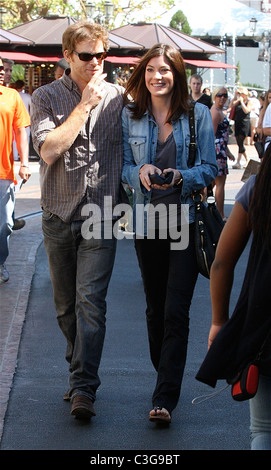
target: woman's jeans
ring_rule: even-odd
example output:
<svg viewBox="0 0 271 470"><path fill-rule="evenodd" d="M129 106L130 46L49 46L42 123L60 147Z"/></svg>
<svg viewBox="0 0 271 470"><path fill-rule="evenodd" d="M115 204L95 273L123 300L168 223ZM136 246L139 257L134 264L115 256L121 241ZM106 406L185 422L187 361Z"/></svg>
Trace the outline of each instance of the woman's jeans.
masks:
<svg viewBox="0 0 271 470"><path fill-rule="evenodd" d="M9 254L9 237L12 232L12 228L14 223L13 218L14 209L15 201L15 186L13 181L9 180L0 179L0 265L2 265L6 260Z"/></svg>
<svg viewBox="0 0 271 470"><path fill-rule="evenodd" d="M96 395L96 391L100 383L98 372L104 341L106 316L106 304L105 300L114 262L116 249L116 240L111 234L111 238L106 239L84 238L81 233L82 222L65 223L58 217L44 210L43 215L43 223L44 243L48 258L58 323L67 341L66 358L70 365L70 397L78 393L86 395L94 402Z"/></svg>
<svg viewBox="0 0 271 470"><path fill-rule="evenodd" d="M164 406L170 413L176 406L179 398L184 369L186 361L189 327L189 311L198 273L194 246L193 223L190 228L189 245L186 250L171 250L171 240L135 239L135 246L144 284L147 305L146 314L151 361L157 371L157 381L152 400L154 406Z"/></svg>
<svg viewBox="0 0 271 470"><path fill-rule="evenodd" d="M260 375L259 382L258 390L254 398L250 400L250 420L251 442L251 450L271 450L271 377Z"/></svg>

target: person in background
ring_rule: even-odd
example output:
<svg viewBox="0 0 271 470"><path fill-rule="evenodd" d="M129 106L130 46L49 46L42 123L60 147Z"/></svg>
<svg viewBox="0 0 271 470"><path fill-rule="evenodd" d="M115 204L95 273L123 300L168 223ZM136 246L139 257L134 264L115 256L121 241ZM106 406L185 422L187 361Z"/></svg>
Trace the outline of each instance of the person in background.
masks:
<svg viewBox="0 0 271 470"><path fill-rule="evenodd" d="M213 95L212 94L210 88L207 87L202 90L203 93L208 95L209 96Z"/></svg>
<svg viewBox="0 0 271 470"><path fill-rule="evenodd" d="M69 388L63 399L71 402L71 415L78 419L89 419L96 415L94 404L100 381L98 373L104 341L106 316L106 295L115 259L116 245L113 222L118 220L118 216L113 216L112 211L120 201L120 188L122 164L122 140L121 115L124 89L114 84L105 82L106 75L102 72L109 45L108 31L102 25L79 21L67 27L62 38L63 57L69 64L69 68L62 78L40 87L32 94L31 113L31 130L34 147L40 156L41 205L43 210L42 221L45 248L48 256L58 322L67 342L66 357L69 364Z"/></svg>
<svg viewBox="0 0 271 470"><path fill-rule="evenodd" d="M261 107L259 99L258 99L256 90L251 90L250 95L251 93L250 101L252 104L252 106L250 114L251 132L250 141L250 145L254 145L254 138L258 124L259 117L260 111L260 107Z"/></svg>
<svg viewBox="0 0 271 470"><path fill-rule="evenodd" d="M14 84L11 83L12 72L14 63L14 61L9 59L3 58L2 60L5 72L4 81L3 85L7 87L14 88ZM23 219L19 219L15 218L15 208L14 206L13 221L13 231L18 230L19 230L25 226L25 220ZM19 161L20 159L19 157L15 139L13 139L13 159ZM28 150L29 152L29 146L28 148L27 152Z"/></svg>
<svg viewBox="0 0 271 470"><path fill-rule="evenodd" d="M14 61L9 59L3 58L2 58L5 74L4 78L4 82L3 85L7 87L9 87L11 82L12 71L14 63Z"/></svg>
<svg viewBox="0 0 271 470"><path fill-rule="evenodd" d="M15 184L17 183L15 175L12 143L14 134L20 157L21 164L19 170L19 175L23 181L27 181L31 175L28 164L28 145L26 128L30 123L30 119L22 100L17 91L8 87L4 86L4 65L0 57L0 107L1 111L0 128L0 138L1 142L0 149L0 283L7 282L9 278L9 274L6 263L9 253L9 237L12 232L14 223L13 219L15 200Z"/></svg>
<svg viewBox="0 0 271 470"><path fill-rule="evenodd" d="M250 113L252 108L252 104L248 98L248 91L246 87L241 87L236 90L233 100L230 105L230 109L231 108L235 107L234 126L235 132L235 136L238 147L238 155L236 164L231 167L234 169L241 169L241 159L244 155L247 165L248 159L244 143L246 137L251 136L251 132Z"/></svg>
<svg viewBox="0 0 271 470"><path fill-rule="evenodd" d="M54 72L54 77L56 80L60 79L63 75L65 71L69 66L68 62L63 58L56 63L56 64Z"/></svg>
<svg viewBox="0 0 271 470"><path fill-rule="evenodd" d="M263 121L267 108L271 102L271 89L270 89L265 93L263 102L262 107L260 111L259 119L258 123L257 132L262 140L263 138L264 140L263 125Z"/></svg>
<svg viewBox="0 0 271 470"><path fill-rule="evenodd" d="M215 136L216 157L218 168L218 173L214 181L215 191L215 198L218 210L223 220L227 221L224 212L225 187L226 179L228 172L228 165L227 163L228 155L230 159L234 159L231 153L228 153L228 147L227 147L229 136L229 122L223 111L225 102L227 101L228 95L227 89L223 87L224 88L218 88L214 90L212 95L213 101L211 112Z"/></svg>
<svg viewBox="0 0 271 470"><path fill-rule="evenodd" d="M271 234L270 230L271 216L271 187L270 183L271 169L271 144L265 152L258 174L251 176L238 193L232 212L222 232L216 251L215 259L211 268L210 284L212 308L212 323L209 334L208 346L209 350L196 376L198 380L214 387L218 379L229 379L235 377L237 373L253 360L264 345L259 367L260 374L258 390L254 398L249 400L250 412L251 450L271 450L271 315L270 311L271 295L270 273L271 269ZM233 313L229 319L230 298L233 282L235 267L249 239L252 231L252 241L246 271L240 295Z"/></svg>
<svg viewBox="0 0 271 470"><path fill-rule="evenodd" d="M270 147L271 139L271 103L270 103L267 108L263 119L263 133L265 137L265 150L268 148L266 147Z"/></svg>
<svg viewBox="0 0 271 470"><path fill-rule="evenodd" d="M152 407L148 419L159 424L170 424L173 411L178 404L186 358L189 329L189 310L198 275L194 239L194 225L195 205L192 195L193 191L202 189L213 181L217 173L213 126L209 109L196 101L194 110L197 148L194 165L188 163L190 134L188 112L191 102L189 97L184 60L178 50L165 44L157 44L150 49L138 63L126 86L127 105L124 109L122 115L124 161L121 179L133 189L133 204L135 227L135 248L143 280L147 304L146 315L151 361L157 373L157 381L152 397ZM161 186L150 182L154 175L166 175L172 171L172 181ZM187 233L187 242L181 247L172 250L172 244L185 238L184 229ZM137 214L140 208L144 208L141 221ZM157 206L167 209L161 214L160 210L156 213ZM183 206L187 209L187 218L182 214ZM129 97L133 100L130 104Z"/></svg>
<svg viewBox="0 0 271 470"><path fill-rule="evenodd" d="M22 99L27 111L30 117L31 96L30 94L25 92L25 82L22 80L18 80L12 84L11 87L17 90L19 93ZM14 160L17 161L19 160L19 156L15 140L13 143L13 152ZM30 126L26 128L28 139L28 145L30 141Z"/></svg>
<svg viewBox="0 0 271 470"><path fill-rule="evenodd" d="M202 78L201 76L197 74L193 74L190 78L190 82L191 96L193 100L200 103L205 105L210 109L212 105L212 101L211 97L207 94L202 92Z"/></svg>

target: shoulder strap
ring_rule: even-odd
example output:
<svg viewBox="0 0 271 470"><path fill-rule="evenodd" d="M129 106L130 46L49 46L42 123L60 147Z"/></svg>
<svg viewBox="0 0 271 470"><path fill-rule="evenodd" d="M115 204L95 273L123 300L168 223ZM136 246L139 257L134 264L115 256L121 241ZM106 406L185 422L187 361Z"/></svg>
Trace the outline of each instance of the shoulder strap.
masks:
<svg viewBox="0 0 271 470"><path fill-rule="evenodd" d="M190 168L194 166L195 159L197 146L196 144L195 129L194 111L195 103L194 101L191 101L189 108L189 118L190 138L189 154L188 161L188 167Z"/></svg>
<svg viewBox="0 0 271 470"><path fill-rule="evenodd" d="M195 133L195 124L194 115L195 101L191 101L189 108L189 118L190 138L189 154L188 161L188 167L190 168L194 166L195 159L197 147ZM212 185L211 183L207 188L207 198L213 196L213 192Z"/></svg>

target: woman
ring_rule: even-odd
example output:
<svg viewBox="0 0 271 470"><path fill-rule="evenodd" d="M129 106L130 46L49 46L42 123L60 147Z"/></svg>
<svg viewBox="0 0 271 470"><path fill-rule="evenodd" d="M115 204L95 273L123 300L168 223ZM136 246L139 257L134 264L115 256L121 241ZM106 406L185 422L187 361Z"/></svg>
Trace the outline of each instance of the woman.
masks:
<svg viewBox="0 0 271 470"><path fill-rule="evenodd" d="M241 169L241 163L240 163L242 155L245 157L246 163L248 163L248 159L244 145L245 138L251 135L251 131L250 114L252 107L252 103L248 99L248 90L243 87L236 89L235 95L230 105L230 108L235 107L235 114L234 118L235 124L235 134L236 140L238 147L238 152L237 163L231 168L236 169Z"/></svg>
<svg viewBox="0 0 271 470"><path fill-rule="evenodd" d="M260 110L259 119L257 128L257 132L261 139L264 137L263 130L263 121L265 114L266 110L268 106L271 102L271 89L269 89L265 94L263 101L262 106Z"/></svg>
<svg viewBox="0 0 271 470"><path fill-rule="evenodd" d="M228 156L231 160L235 159L229 151L227 146L229 137L229 122L223 111L228 95L226 88L221 88L213 91L213 104L211 111L212 118L215 136L216 156L218 168L218 174L215 179L214 184L216 186L215 197L218 211L225 222L226 218L224 212L225 185L228 168L227 160Z"/></svg>
<svg viewBox="0 0 271 470"><path fill-rule="evenodd" d="M150 411L149 420L168 424L171 420L171 415L178 402L186 357L188 337L189 309L198 273L194 247L193 227L194 215L194 203L191 196L194 190L198 190L210 184L217 174L213 128L209 109L201 104L196 103L194 112L197 150L193 167L189 168L188 163L190 137L188 116L189 98L184 62L178 50L167 45L157 44L150 49L138 64L127 84L126 95L134 101L124 108L122 117L123 127L124 164L122 178L133 190L134 201L135 245L144 284L147 307L146 313L151 360L157 372L157 381L152 399L154 408ZM160 186L151 183L150 175L167 175L170 171L173 177L171 183ZM159 229L160 221L154 210L158 205L164 209L162 222L167 221L165 231ZM189 208L189 227L180 213L184 205ZM181 237L188 232L190 228L186 243L180 242ZM177 240L177 248L171 245ZM173 209L174 214L170 213L168 209ZM176 225L178 230L178 239L176 235Z"/></svg>
<svg viewBox="0 0 271 470"><path fill-rule="evenodd" d="M222 233L216 252L216 256L212 265L210 281L212 306L212 324L209 335L209 351L197 375L197 379L214 387L217 379L226 379L234 377L237 371L250 362L260 350L262 345L267 338L260 364L260 377L258 390L254 398L250 400L251 432L251 450L271 450L271 336L266 337L271 330L271 316L270 312L271 292L270 272L271 268L271 237L270 233L271 213L271 188L270 184L271 166L271 145L264 154L258 176L253 175L241 189L237 195L234 207ZM252 244L245 276L241 292L236 306L229 321L229 305L235 266L248 241L251 231L253 232Z"/></svg>

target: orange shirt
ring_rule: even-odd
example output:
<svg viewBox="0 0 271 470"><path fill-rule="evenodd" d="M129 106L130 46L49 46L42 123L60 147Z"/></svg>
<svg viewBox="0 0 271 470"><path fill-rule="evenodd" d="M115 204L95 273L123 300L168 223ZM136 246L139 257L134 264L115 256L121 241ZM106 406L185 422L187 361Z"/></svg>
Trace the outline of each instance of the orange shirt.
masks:
<svg viewBox="0 0 271 470"><path fill-rule="evenodd" d="M13 131L18 128L30 126L30 119L23 102L17 90L6 87L0 85L0 179L6 179L16 181L14 171L13 146L12 144L13 140Z"/></svg>

